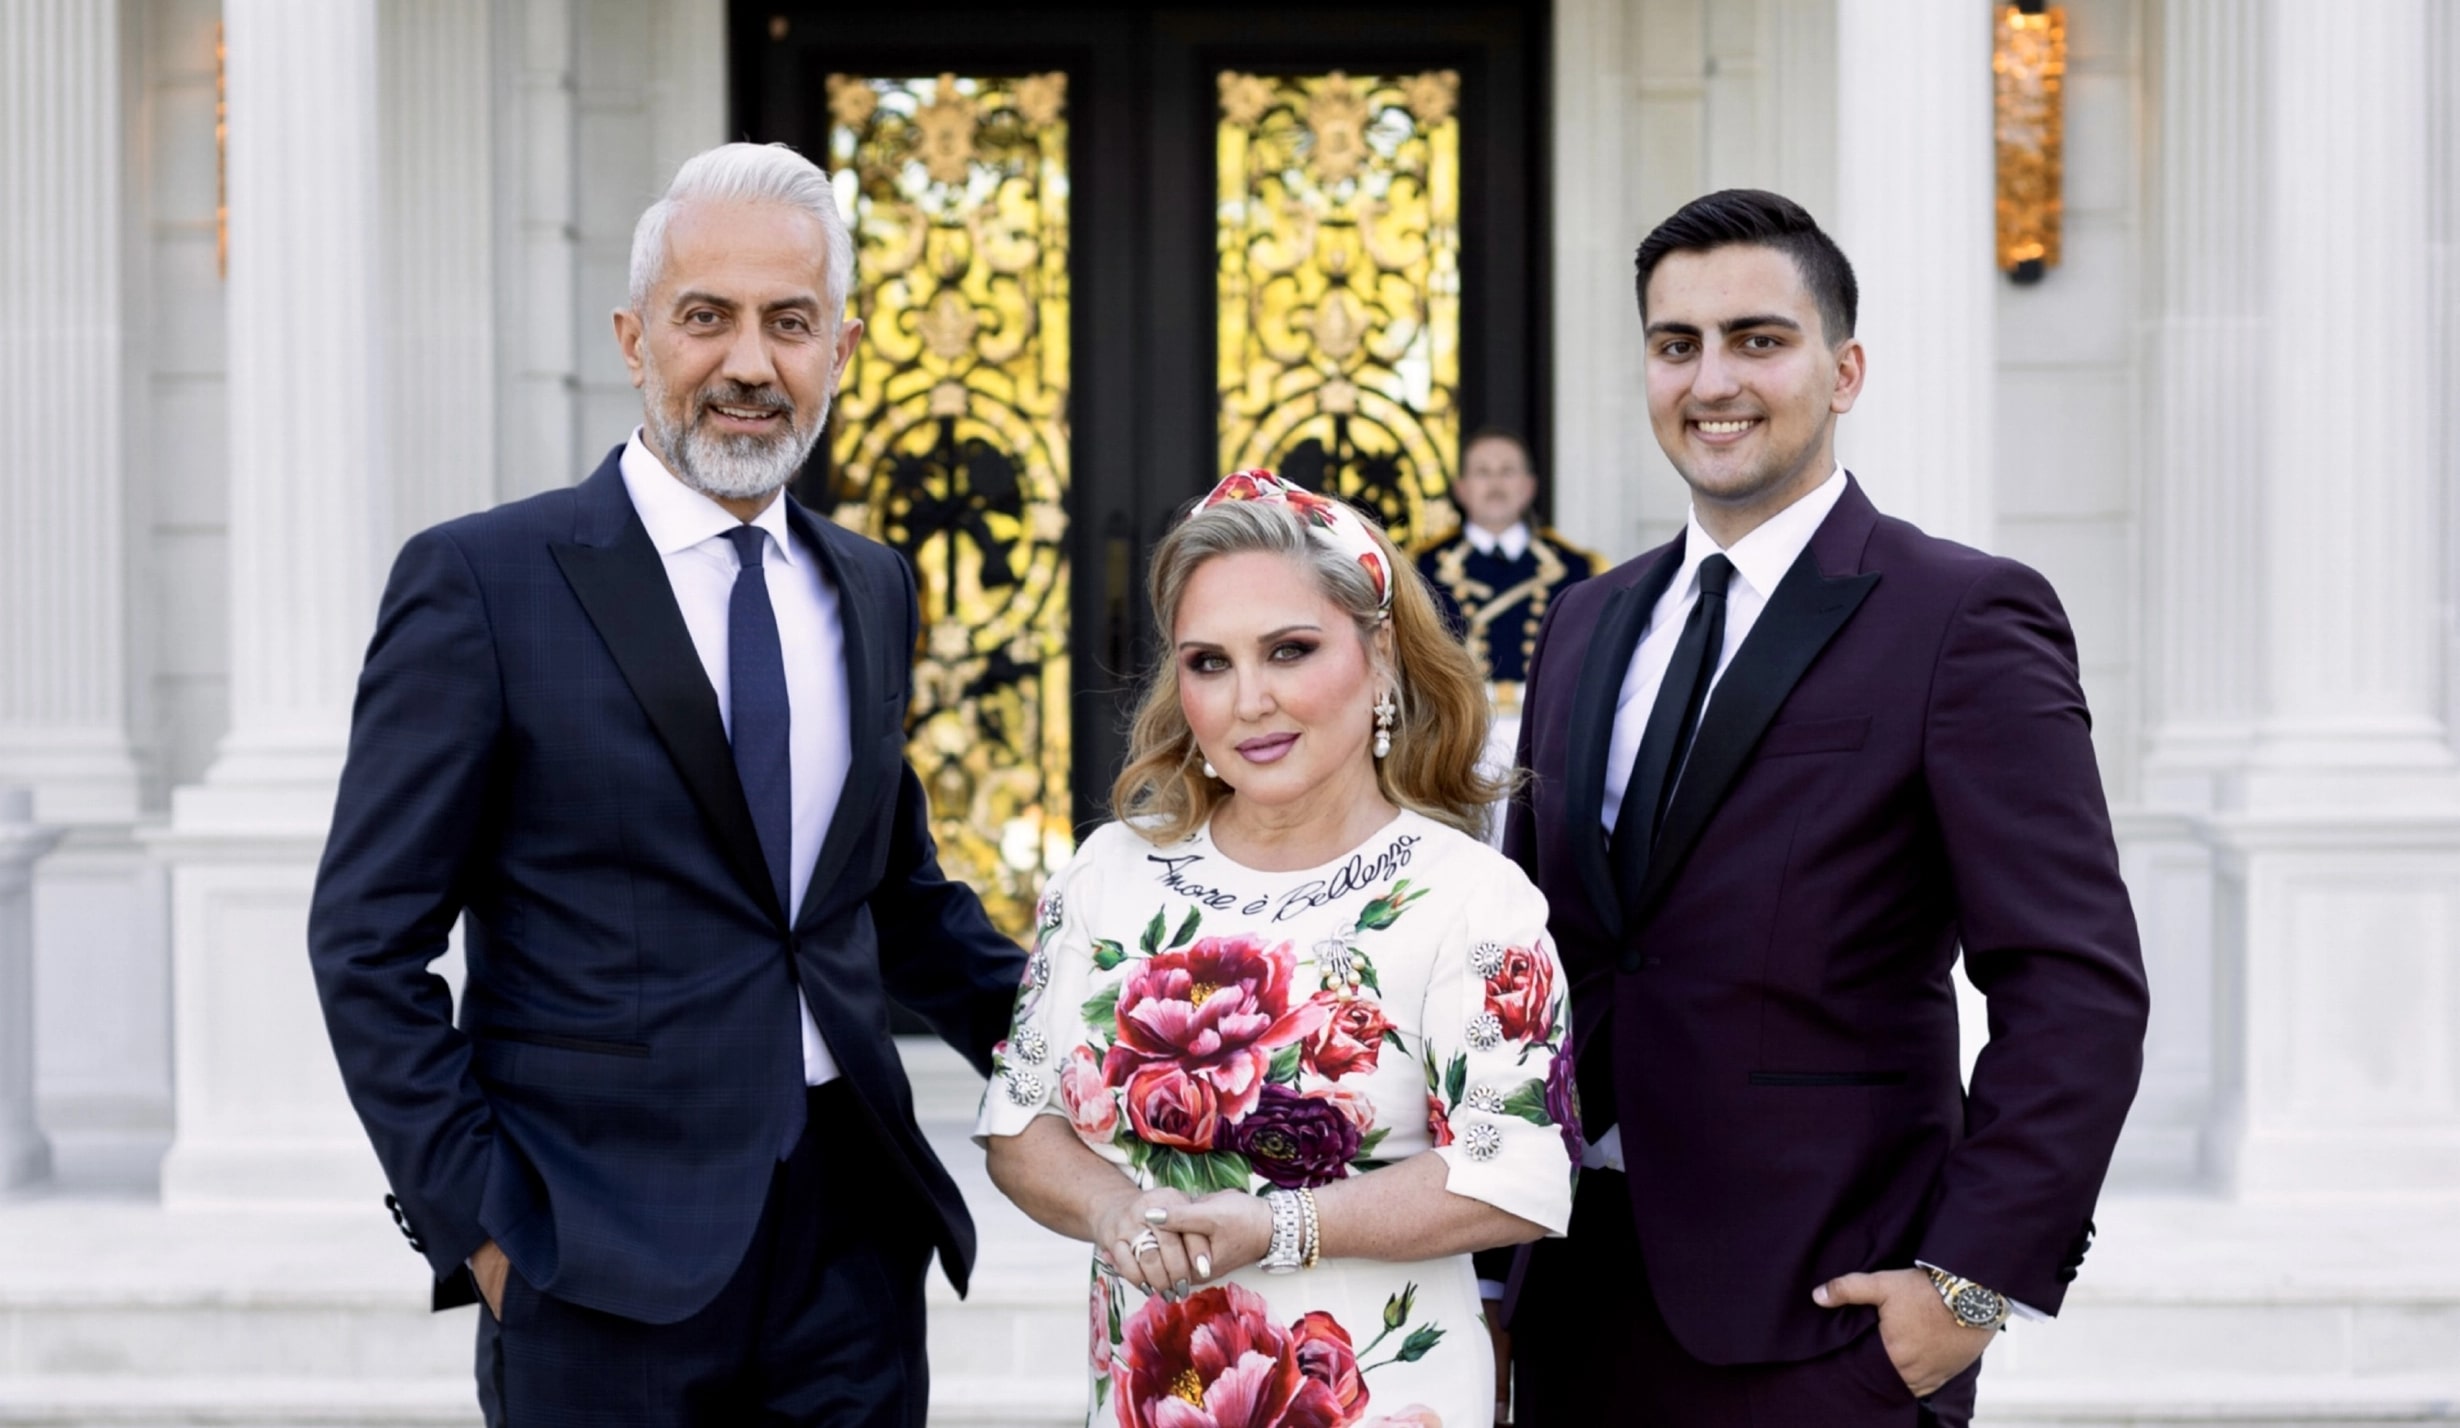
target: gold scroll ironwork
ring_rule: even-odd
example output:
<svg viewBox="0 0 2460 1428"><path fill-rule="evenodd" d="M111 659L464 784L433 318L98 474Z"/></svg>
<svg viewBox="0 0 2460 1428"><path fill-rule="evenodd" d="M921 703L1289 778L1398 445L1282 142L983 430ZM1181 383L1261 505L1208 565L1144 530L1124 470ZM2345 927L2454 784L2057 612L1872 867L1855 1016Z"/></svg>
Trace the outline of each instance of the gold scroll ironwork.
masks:
<svg viewBox="0 0 2460 1428"><path fill-rule="evenodd" d="M1217 76L1217 378L1220 464L1225 471L1265 466L1377 512L1400 544L1454 523L1448 494L1460 438L1461 162L1458 73L1447 70L1399 76L1259 75L1226 71Z"/></svg>
<svg viewBox="0 0 2460 1428"><path fill-rule="evenodd" d="M1068 526L1070 329L1066 73L1003 77L829 75L830 159L859 249L849 312L867 325L840 392L831 442L839 520L904 552L919 579L925 624L908 721L908 752L930 797L933 829L950 876L972 884L1003 931L1026 935L1045 878L1072 853Z"/></svg>
<svg viewBox="0 0 2460 1428"><path fill-rule="evenodd" d="M1997 175L1996 217L1997 259L2000 268L2026 278L2060 262L2063 209L2063 90L2067 59L2065 9L2055 5L2033 13L2010 3L1999 10L1993 57Z"/></svg>

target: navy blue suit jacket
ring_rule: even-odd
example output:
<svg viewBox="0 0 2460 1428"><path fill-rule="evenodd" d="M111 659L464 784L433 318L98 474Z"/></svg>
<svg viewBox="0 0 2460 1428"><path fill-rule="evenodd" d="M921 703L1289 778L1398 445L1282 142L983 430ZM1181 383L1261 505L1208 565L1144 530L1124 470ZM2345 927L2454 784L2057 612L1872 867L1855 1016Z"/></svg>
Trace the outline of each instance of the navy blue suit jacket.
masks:
<svg viewBox="0 0 2460 1428"><path fill-rule="evenodd" d="M616 452L583 483L444 524L409 540L394 567L360 681L346 769L310 915L310 957L344 1080L392 1186L405 1228L436 1270L438 1308L469 1299L464 1260L492 1236L530 1283L569 1302L655 1323L676 1322L707 1304L734 1273L761 1212L801 1080L797 981L868 1122L856 1171L904 1182L934 1212L943 1267L962 1292L975 1245L961 1197L922 1139L887 1024L892 995L982 1067L1005 1026L1022 959L965 888L943 879L902 731L919 616L910 571L896 554L790 505L789 518L840 593L853 764L800 908L778 907L712 691L657 554L625 491ZM446 984L428 969L461 918L468 976L455 1027Z"/></svg>
<svg viewBox="0 0 2460 1428"><path fill-rule="evenodd" d="M1934 538L1878 512L1855 483L1826 518L1720 677L1638 885L1619 884L1599 816L1616 700L1639 637L1684 554L1679 540L1566 591L1541 633L1519 737L1530 790L1508 817L1505 844L1545 894L1571 991L1584 1087L1610 1077L1641 1255L1667 1327L1694 1357L1717 1364L1804 1360L1837 1349L1870 1323L1870 1310L1822 1311L1810 1290L1840 1273L1934 1263L2053 1314L2090 1240L2090 1215L2139 1078L2148 1001L2135 921L2120 873L2069 626L2047 582L2022 565ZM1966 974L1988 997L1991 1041L1964 1086L1952 970L1961 947Z"/></svg>

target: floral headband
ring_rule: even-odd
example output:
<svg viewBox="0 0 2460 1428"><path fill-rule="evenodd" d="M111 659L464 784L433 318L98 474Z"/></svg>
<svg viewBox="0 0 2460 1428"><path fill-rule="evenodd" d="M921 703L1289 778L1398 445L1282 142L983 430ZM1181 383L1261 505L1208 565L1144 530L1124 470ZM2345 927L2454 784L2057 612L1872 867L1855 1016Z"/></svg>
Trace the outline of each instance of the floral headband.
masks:
<svg viewBox="0 0 2460 1428"><path fill-rule="evenodd" d="M1392 581L1385 557L1357 513L1344 503L1306 490L1263 468L1233 473L1223 478L1190 514L1232 501L1250 501L1286 507L1297 516L1303 528L1338 552L1354 558L1365 569L1376 593L1379 610L1389 611L1392 597Z"/></svg>

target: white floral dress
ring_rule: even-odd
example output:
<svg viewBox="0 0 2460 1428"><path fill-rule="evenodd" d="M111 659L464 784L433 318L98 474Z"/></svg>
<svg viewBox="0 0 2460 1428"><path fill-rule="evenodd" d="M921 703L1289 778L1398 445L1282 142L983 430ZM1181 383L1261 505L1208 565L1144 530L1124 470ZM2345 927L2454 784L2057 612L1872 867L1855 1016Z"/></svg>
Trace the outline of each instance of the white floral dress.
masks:
<svg viewBox="0 0 2460 1428"><path fill-rule="evenodd" d="M1045 891L1038 938L977 1124L978 1136L1018 1134L1039 1114L1067 1117L1085 1142L1139 1185L1205 1192L1320 1185L1433 1150L1446 1161L1448 1188L1563 1233L1579 1158L1566 983L1545 926L1545 901L1517 868L1478 840L1406 811L1358 848L1321 867L1260 873L1224 857L1204 830L1176 846L1156 847L1123 823L1101 827ZM1095 1254L1090 1290L1089 1423L1136 1428L1331 1428L1358 1423L1470 1428L1492 1418L1492 1362L1468 1256L1403 1263L1335 1259L1284 1277L1244 1268L1176 1305L1125 1286Z"/></svg>

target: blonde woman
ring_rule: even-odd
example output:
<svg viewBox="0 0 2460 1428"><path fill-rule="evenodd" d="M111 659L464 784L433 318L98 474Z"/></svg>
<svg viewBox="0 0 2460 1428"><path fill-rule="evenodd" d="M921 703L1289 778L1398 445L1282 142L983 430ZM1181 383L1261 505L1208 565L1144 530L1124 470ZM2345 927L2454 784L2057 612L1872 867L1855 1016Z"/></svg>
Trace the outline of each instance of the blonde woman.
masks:
<svg viewBox="0 0 2460 1428"><path fill-rule="evenodd" d="M1038 941L978 1124L997 1184L1040 1223L1091 1244L1089 1424L1482 1425L1494 1411L1493 1366L1469 1252L1563 1233L1579 1156L1566 985L1546 930L1546 905L1519 871L1477 837L1498 790L1478 766L1489 714L1482 682L1415 573L1356 511L1261 471L1227 477L1156 550L1150 596L1169 647L1150 679L1113 801L1121 819L1095 832L1045 893Z"/></svg>

